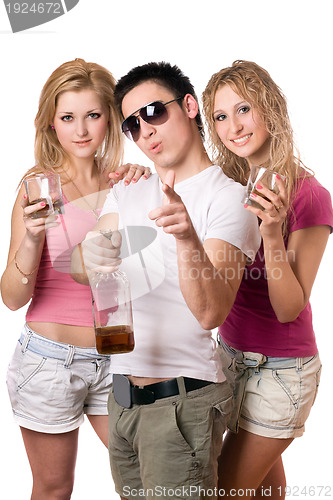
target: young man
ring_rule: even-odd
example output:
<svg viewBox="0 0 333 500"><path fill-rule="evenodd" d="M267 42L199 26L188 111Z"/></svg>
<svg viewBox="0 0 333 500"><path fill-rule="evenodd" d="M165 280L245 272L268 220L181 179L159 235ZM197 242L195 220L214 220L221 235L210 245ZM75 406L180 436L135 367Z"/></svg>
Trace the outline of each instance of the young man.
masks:
<svg viewBox="0 0 333 500"><path fill-rule="evenodd" d="M222 438L232 407L232 395L222 371L221 363L211 330L222 323L230 311L240 283L247 258L253 259L260 242L257 220L242 207L243 187L226 177L218 166L212 166L203 144L201 120L193 87L178 67L163 63L150 63L133 69L118 82L115 96L124 119L122 130L154 163L156 171L149 179L126 187L121 182L110 191L97 226L82 244L84 258L87 269L116 263L118 243L95 233L101 230L122 228L127 235L136 226L138 235L145 227L154 232L153 243L145 245L145 237L134 243L139 250L135 256L130 250L123 263L129 275L134 296L133 305L135 348L130 354L112 355L111 370L114 375L113 392L109 397L110 431L110 461L116 489L122 498L214 498L212 491L217 485L217 459L220 453Z"/></svg>

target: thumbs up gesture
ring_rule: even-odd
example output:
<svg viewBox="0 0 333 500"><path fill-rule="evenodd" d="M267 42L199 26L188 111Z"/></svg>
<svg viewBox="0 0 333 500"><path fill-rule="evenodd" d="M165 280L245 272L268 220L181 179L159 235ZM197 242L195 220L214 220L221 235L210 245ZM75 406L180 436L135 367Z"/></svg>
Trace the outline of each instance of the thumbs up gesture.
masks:
<svg viewBox="0 0 333 500"><path fill-rule="evenodd" d="M155 222L158 227L163 227L164 233L173 234L176 239L180 240L184 240L191 237L195 232L190 217L180 196L174 191L175 173L173 170L169 170L166 175L162 189L164 194L162 204L163 205L153 210L149 214L149 218L156 221Z"/></svg>

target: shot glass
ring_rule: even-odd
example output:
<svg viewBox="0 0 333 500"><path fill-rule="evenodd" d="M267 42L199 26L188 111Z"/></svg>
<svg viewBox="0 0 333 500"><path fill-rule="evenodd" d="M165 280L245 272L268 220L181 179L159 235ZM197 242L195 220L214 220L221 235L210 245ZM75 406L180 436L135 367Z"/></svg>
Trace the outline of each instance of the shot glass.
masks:
<svg viewBox="0 0 333 500"><path fill-rule="evenodd" d="M28 198L28 205L34 205L44 201L46 204L44 208L30 214L30 218L36 219L37 218L45 218L51 215L64 213L64 206L61 189L60 175L53 173L51 174L38 174L32 177L25 179L24 182L25 187Z"/></svg>
<svg viewBox="0 0 333 500"><path fill-rule="evenodd" d="M264 167L258 166L252 166L250 170L250 174L248 180L246 188L246 193L243 199L242 198L242 203L263 210L263 207L253 199L249 196L253 193L266 199L260 192L255 189L255 187L258 182L265 187L277 194L280 192L276 183L276 179L277 173L270 169ZM281 178L285 178L283 176L279 174Z"/></svg>

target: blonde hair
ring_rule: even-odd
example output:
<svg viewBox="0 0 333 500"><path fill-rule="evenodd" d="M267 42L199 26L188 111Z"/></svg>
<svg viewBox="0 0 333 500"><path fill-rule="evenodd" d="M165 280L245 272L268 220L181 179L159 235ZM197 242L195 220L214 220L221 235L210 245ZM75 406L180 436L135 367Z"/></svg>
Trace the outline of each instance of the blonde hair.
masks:
<svg viewBox="0 0 333 500"><path fill-rule="evenodd" d="M270 147L269 158L265 165L286 177L286 181L289 200L298 178L304 176L305 172L294 143L292 129L288 113L286 99L281 90L272 79L267 71L253 62L238 60L229 67L221 70L212 76L203 93L203 109L208 127L209 140L214 162L221 166L225 174L244 185L246 184L249 173L249 166L247 160L239 157L227 149L217 135L213 116L215 96L218 89L225 85L229 85L233 91L257 110L270 135Z"/></svg>
<svg viewBox="0 0 333 500"><path fill-rule="evenodd" d="M115 79L107 69L97 64L87 62L82 59L76 59L60 65L51 75L46 82L40 95L38 111L35 120L35 157L36 165L26 173L25 177L34 173L49 171L57 171L68 157L58 140L55 130L51 128L59 96L66 91L78 91L88 89L95 91L102 103L109 110L109 121L105 139L96 152L95 160L99 171L114 171L121 164L123 157L123 139L121 131L121 118L114 101Z"/></svg>

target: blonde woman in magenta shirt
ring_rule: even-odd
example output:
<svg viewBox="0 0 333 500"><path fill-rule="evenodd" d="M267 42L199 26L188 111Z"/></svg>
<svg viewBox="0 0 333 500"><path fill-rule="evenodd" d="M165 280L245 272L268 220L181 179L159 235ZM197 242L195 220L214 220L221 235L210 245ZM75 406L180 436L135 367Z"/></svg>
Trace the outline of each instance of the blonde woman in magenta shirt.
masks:
<svg viewBox="0 0 333 500"><path fill-rule="evenodd" d="M316 396L320 378L321 366L313 328L309 297L333 224L332 203L329 193L305 168L295 154L293 136L284 95L265 70L253 62L235 61L231 67L223 69L212 76L203 94L203 104L216 161L228 176L246 185L251 165L258 165L271 168L279 174L277 180L279 195L272 192L258 182L256 186L257 194L251 196L261 208L245 205L245 209L257 215L263 242L254 262L247 267L232 310L219 330L222 358L226 376L234 388L235 406L233 418L223 444L219 467L219 487L238 500L244 490L256 491L255 498L262 498L263 488L271 488L271 499L284 499L286 482L281 454L294 439L304 433L304 425Z"/></svg>
<svg viewBox="0 0 333 500"><path fill-rule="evenodd" d="M120 118L114 103L115 80L109 71L99 65L78 59L63 64L52 73L42 90L35 124L36 128L35 151L36 165L25 174L24 178L37 173L55 172L60 174L64 204L64 215L41 218L28 217L44 207L43 202L28 207L24 186L20 186L12 217L12 231L7 266L2 277L1 290L3 301L11 310L17 310L30 302L24 326L8 371L7 383L15 419L20 426L33 477L32 500L70 498L73 486L79 428L86 414L95 431L104 444L108 446L108 429L107 400L112 380L109 371L110 357L98 354L95 347L90 288L75 282L70 275L70 257L72 250L96 223L110 184L109 174L115 180L127 172L125 183L135 181L142 175L149 176L149 169L121 166L123 147Z"/></svg>

